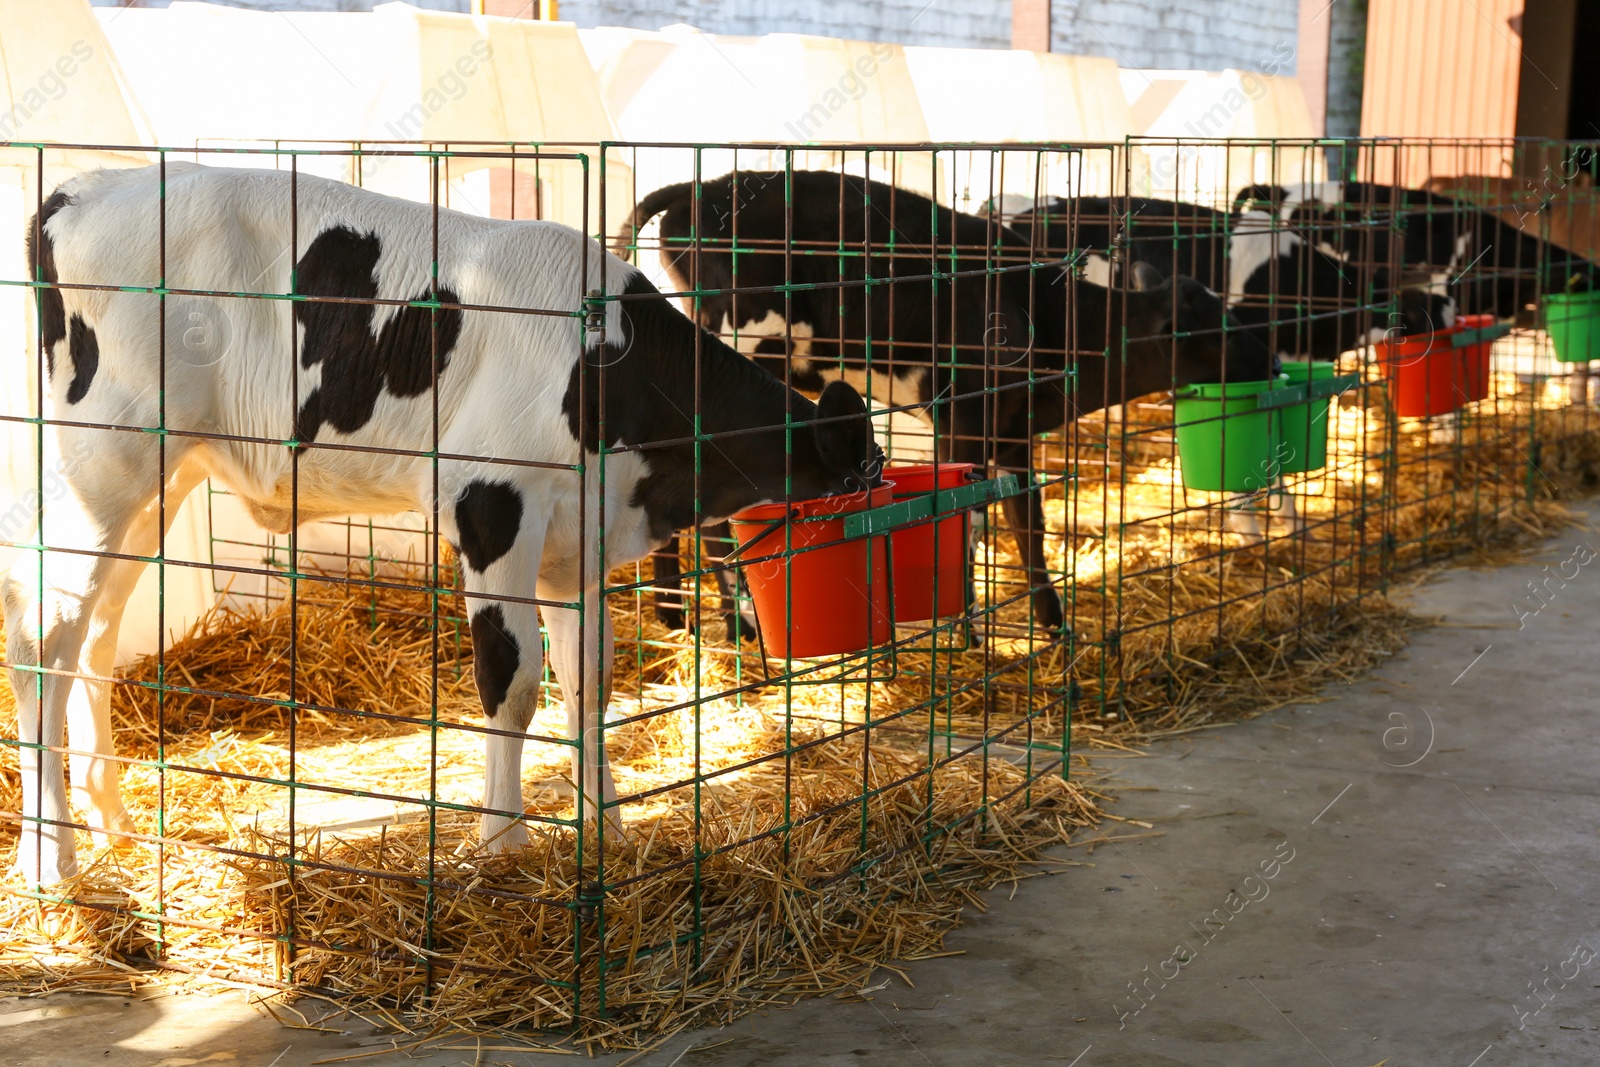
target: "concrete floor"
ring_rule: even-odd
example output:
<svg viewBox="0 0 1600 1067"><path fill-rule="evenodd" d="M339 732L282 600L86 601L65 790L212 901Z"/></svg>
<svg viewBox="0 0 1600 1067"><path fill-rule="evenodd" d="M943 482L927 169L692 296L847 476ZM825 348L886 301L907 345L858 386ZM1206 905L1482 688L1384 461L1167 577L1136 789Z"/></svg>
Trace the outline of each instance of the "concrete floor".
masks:
<svg viewBox="0 0 1600 1067"><path fill-rule="evenodd" d="M1117 815L1152 822L1162 834L1100 846L1083 866L1022 882L948 939L957 956L909 965L915 988L894 977L856 1002L817 1001L671 1040L634 1067L805 1067L867 1063L943 1067L1061 1064L1082 1067L1214 1067L1256 1064L1499 1067L1511 1064L1600 1062L1600 898L1593 840L1600 810L1594 740L1600 624L1600 559L1583 567L1579 544L1600 552L1600 531L1575 527L1530 556L1532 563L1486 571L1452 570L1427 583L1413 602L1417 612L1445 618L1373 676L1329 691L1329 703L1285 709L1246 724L1187 735L1134 757L1096 759L1118 779ZM389 1048L391 1038L280 1028L236 996L161 996L142 1001L72 996L0 1001L0 1065L168 1067L204 1063L292 1067ZM473 1065L477 1054L457 1048L416 1057L386 1052L346 1061L371 1067ZM1568 559L1569 582L1535 615L1527 583ZM489 1048L478 1063L534 1064L551 1059ZM1107 822L1113 836L1149 831ZM1600 527L1600 503L1585 512Z"/></svg>

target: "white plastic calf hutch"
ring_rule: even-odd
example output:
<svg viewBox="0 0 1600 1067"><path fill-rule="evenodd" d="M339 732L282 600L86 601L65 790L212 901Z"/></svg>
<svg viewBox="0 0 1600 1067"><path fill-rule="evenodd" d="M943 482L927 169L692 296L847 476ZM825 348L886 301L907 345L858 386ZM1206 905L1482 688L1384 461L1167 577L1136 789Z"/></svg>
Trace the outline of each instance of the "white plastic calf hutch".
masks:
<svg viewBox="0 0 1600 1067"><path fill-rule="evenodd" d="M1220 72L1124 69L1119 74L1138 135L1171 140L1171 144L1148 144L1151 179L1148 189L1130 189L1134 195L1188 201L1226 208L1240 189L1255 183L1291 184L1325 180L1326 170L1322 150L1303 145L1267 143L1289 139L1309 140L1315 136L1303 92L1294 77L1231 69ZM1220 144L1218 138L1234 138L1262 143Z"/></svg>
<svg viewBox="0 0 1600 1067"><path fill-rule="evenodd" d="M41 196L73 174L86 169L146 164L149 160L130 148L150 142L146 123L127 92L123 72L87 4L76 2L39 3L35 0L0 0L0 140L112 146L109 150L0 148L0 277L19 279L27 277L21 238ZM61 492L55 463L37 463L37 431L29 424L7 421L0 428L0 539L26 542L37 517L38 496ZM10 284L0 288L0 413L10 418L33 418L39 415L37 361L28 355L34 322L30 290ZM0 571L8 569L18 550L0 546ZM180 531L193 525L197 513L191 508L176 520ZM178 585L209 586L209 579L194 577ZM124 630L131 642L138 627L131 625ZM137 601L130 616L140 613ZM147 636L153 648L153 628Z"/></svg>
<svg viewBox="0 0 1600 1067"><path fill-rule="evenodd" d="M370 13L259 12L181 1L164 10L102 10L101 21L150 113L160 144L243 151L237 156L199 155L208 164L286 169L291 158L272 149L301 149L293 164L303 173L319 174L406 199L430 202L432 161L407 144L404 155L355 155L353 148L382 152L385 141L428 142L452 153L439 161L440 205L493 217L548 218L595 232L600 228L598 143L617 137L573 25L419 10L403 4L383 4ZM169 539L168 555L242 566L258 572L212 579L199 569L182 571L205 580L193 598L167 601L167 627L180 633L222 593L235 602L282 593L259 569L264 557L285 564L288 539L262 533L230 495L201 493L196 529ZM406 515L376 521L312 523L297 532L303 564L342 571L355 559L420 560L426 556L421 517ZM632 206L628 167L618 157L608 161L605 186L614 218ZM125 654L154 649L154 632L139 642L123 641ZM520 159L504 161L510 143L522 144ZM552 142L562 145L534 158L534 145ZM588 193L584 165L573 157L587 155Z"/></svg>
<svg viewBox="0 0 1600 1067"><path fill-rule="evenodd" d="M583 168L575 162L518 160L514 166L486 156L509 144L573 146L552 154L566 154L617 136L573 25L419 10L401 3L382 4L369 13L255 12L182 1L165 10L104 12L101 17L166 146L333 148L337 155L301 157L298 167L420 202L430 200L430 166L427 158L355 157L347 148L382 151L382 142L429 142L457 153L441 164L444 205L470 213L521 218L543 217L582 226L584 210ZM627 197L626 173L613 161L608 189L620 206ZM239 165L286 166L271 154L238 159ZM590 148L591 195L597 192L595 148ZM476 143L484 146L481 162L468 155ZM175 49L195 61L172 64ZM589 228L599 225L592 195ZM196 82L209 86L204 94L193 93Z"/></svg>
<svg viewBox="0 0 1600 1067"><path fill-rule="evenodd" d="M913 47L905 53L931 137L938 142L1117 144L1138 132L1118 78L1118 66L1110 59L1007 50ZM952 158L955 208L977 212L992 195L1011 197L1109 195L1147 179L1147 161L1141 149L1129 152L1101 150L1054 152L1038 157L1017 155L1003 168L989 153L959 153ZM1036 178L1032 161L1039 158L1042 172Z"/></svg>
<svg viewBox="0 0 1600 1067"><path fill-rule="evenodd" d="M654 33L612 27L578 31L599 74L601 88L621 135L627 140L673 144L872 144L924 142L930 138L903 50L900 45L792 34L745 37L706 34L682 24ZM631 150L639 193L695 178L694 155L683 150L638 148ZM739 151L709 149L699 154L701 176L709 178L734 169L783 169L785 153L750 147ZM908 156L890 174L888 152L871 164L872 177L925 193L932 188L932 163ZM795 169L847 169L861 174L862 159L823 149L793 152Z"/></svg>

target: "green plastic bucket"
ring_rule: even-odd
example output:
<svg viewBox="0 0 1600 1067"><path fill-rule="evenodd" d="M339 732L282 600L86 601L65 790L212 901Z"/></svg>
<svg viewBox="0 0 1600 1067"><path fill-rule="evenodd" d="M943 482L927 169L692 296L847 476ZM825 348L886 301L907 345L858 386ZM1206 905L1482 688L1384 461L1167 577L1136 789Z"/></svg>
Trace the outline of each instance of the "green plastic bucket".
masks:
<svg viewBox="0 0 1600 1067"><path fill-rule="evenodd" d="M1278 454L1278 469L1281 474L1306 473L1324 468L1327 462L1328 414L1330 399L1325 396L1284 407L1281 412L1280 429L1283 445ZM1331 361L1299 361L1283 360L1281 366L1291 385L1331 379L1337 366Z"/></svg>
<svg viewBox="0 0 1600 1067"><path fill-rule="evenodd" d="M1552 340L1557 361L1579 363L1600 359L1600 290L1580 293L1549 294L1544 297L1545 327Z"/></svg>
<svg viewBox="0 0 1600 1067"><path fill-rule="evenodd" d="M1258 408L1257 396L1288 383L1282 374L1277 381L1250 381L1200 384L1185 388L1175 399L1176 436L1183 482L1187 489L1232 492L1251 492L1267 488L1272 482L1279 443L1279 408Z"/></svg>

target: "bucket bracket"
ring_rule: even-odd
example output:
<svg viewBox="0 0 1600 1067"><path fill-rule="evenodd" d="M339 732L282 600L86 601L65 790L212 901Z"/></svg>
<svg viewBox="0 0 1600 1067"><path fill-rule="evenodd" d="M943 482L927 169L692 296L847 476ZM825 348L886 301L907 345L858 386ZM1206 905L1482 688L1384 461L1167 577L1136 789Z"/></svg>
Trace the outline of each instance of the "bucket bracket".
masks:
<svg viewBox="0 0 1600 1067"><path fill-rule="evenodd" d="M1453 334L1451 339L1454 347L1460 348L1494 341L1509 334L1513 328L1511 324L1496 324L1480 327L1463 329Z"/></svg>
<svg viewBox="0 0 1600 1067"><path fill-rule="evenodd" d="M1005 474L998 477L952 488L940 489L880 507L851 513L844 519L844 533L847 540L870 536L940 515L948 515L983 506L1016 494L1021 491L1016 474Z"/></svg>

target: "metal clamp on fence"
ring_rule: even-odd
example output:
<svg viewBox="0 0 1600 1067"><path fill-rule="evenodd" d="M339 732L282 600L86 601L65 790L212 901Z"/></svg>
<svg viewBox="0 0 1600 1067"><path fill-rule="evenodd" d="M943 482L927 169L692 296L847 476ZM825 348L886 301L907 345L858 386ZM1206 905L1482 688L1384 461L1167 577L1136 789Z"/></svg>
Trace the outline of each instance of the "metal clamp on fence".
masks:
<svg viewBox="0 0 1600 1067"><path fill-rule="evenodd" d="M587 292L583 301L584 311L584 326L587 344L597 346L605 344L605 295L600 289L594 289Z"/></svg>

